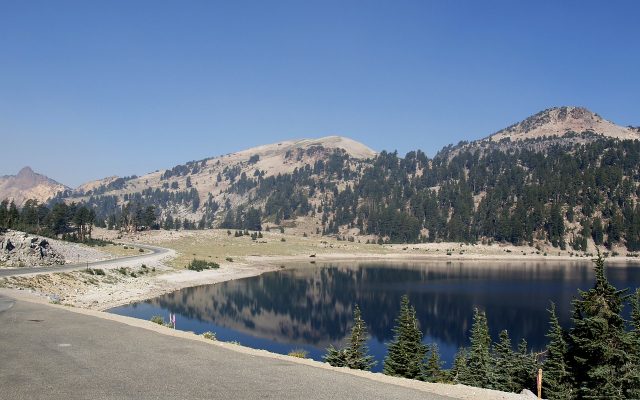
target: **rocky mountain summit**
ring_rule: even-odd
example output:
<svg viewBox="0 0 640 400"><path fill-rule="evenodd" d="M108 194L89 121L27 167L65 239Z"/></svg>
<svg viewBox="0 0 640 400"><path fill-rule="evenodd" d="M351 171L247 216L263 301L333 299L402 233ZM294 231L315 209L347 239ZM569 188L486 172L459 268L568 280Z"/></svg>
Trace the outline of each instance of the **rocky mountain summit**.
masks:
<svg viewBox="0 0 640 400"><path fill-rule="evenodd" d="M628 139L640 139L640 132L637 128L620 126L583 107L564 106L546 109L517 123L499 131L485 139L496 142L507 138L513 141L546 137L554 137L563 136L569 133L581 134L585 131L604 136L623 140Z"/></svg>
<svg viewBox="0 0 640 400"><path fill-rule="evenodd" d="M21 232L10 230L0 234L0 266L11 267L39 266L60 265L65 264L65 257L54 250L47 239L40 237L31 235Z"/></svg>
<svg viewBox="0 0 640 400"><path fill-rule="evenodd" d="M29 199L35 199L42 203L53 197L58 193L69 189L68 187L48 177L34 172L30 167L26 166L15 175L0 176L0 200L8 199L14 201L19 207L25 201Z"/></svg>

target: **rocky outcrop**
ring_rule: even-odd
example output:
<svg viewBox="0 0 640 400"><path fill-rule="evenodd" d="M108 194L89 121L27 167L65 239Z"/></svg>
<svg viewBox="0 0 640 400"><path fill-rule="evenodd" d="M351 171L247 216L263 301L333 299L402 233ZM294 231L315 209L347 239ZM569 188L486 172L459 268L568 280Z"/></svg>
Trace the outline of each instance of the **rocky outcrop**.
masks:
<svg viewBox="0 0 640 400"><path fill-rule="evenodd" d="M27 234L22 232L12 231L8 231L0 234L0 266L11 267L26 267L37 266L60 265L65 264L65 258L53 249L47 239L40 237Z"/></svg>

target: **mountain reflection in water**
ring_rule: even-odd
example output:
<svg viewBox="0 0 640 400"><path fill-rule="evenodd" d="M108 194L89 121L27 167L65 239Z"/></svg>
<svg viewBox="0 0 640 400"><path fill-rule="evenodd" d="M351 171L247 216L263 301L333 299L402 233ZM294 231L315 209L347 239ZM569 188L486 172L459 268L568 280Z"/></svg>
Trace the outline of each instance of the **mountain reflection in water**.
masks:
<svg viewBox="0 0 640 400"><path fill-rule="evenodd" d="M372 337L368 345L378 362L375 370L380 370L386 350L385 345L392 337L392 328L399 309L401 296L406 293L415 307L426 342L436 342L440 347L443 358L449 365L457 348L466 345L474 307L486 310L491 332L495 339L502 329L508 329L514 344L525 338L533 349L542 349L546 344L545 334L548 328L548 308L551 300L556 303L561 324L567 327L570 317L570 304L578 289L588 289L593 283L592 265L588 262L551 262L513 262L319 263L315 265L290 265L288 269L239 280L184 289L141 303L115 308L112 312L147 319L154 315L178 314L178 329L189 330L199 333L214 331L220 340L237 340L246 345L286 354L294 348L306 349L311 357L319 360L329 344L342 345L350 332L354 304L359 305ZM611 266L607 270L608 277L617 288L640 287L640 266Z"/></svg>

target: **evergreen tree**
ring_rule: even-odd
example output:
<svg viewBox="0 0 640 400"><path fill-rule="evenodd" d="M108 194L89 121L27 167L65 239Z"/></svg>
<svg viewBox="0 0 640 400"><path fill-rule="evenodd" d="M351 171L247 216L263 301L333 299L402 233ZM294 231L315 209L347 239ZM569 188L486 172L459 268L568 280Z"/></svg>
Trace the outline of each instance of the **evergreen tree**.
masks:
<svg viewBox="0 0 640 400"><path fill-rule="evenodd" d="M515 391L519 392L523 389L528 389L535 392L536 386L536 376L538 368L538 364L535 355L529 351L527 341L523 338L519 344L517 353L515 354L515 358L513 380Z"/></svg>
<svg viewBox="0 0 640 400"><path fill-rule="evenodd" d="M486 314L477 309L474 309L473 325L471 331L471 344L468 361L469 374L462 383L474 386L486 388L489 387L493 380L492 378L490 350L491 339L489 333L487 322Z"/></svg>
<svg viewBox="0 0 640 400"><path fill-rule="evenodd" d="M323 358L326 362L332 366L337 367L346 367L347 361L347 353L346 349L336 349L332 344L327 348L327 352Z"/></svg>
<svg viewBox="0 0 640 400"><path fill-rule="evenodd" d="M453 365L450 371L450 379L455 383L459 384L469 381L468 357L466 348L460 348L456 354L453 363Z"/></svg>
<svg viewBox="0 0 640 400"><path fill-rule="evenodd" d="M424 368L423 379L428 382L442 382L444 379L444 375L442 369L443 362L441 360L437 344L434 343L429 346L429 354L427 362Z"/></svg>
<svg viewBox="0 0 640 400"><path fill-rule="evenodd" d="M543 397L553 400L567 400L572 398L572 389L570 379L570 372L567 363L567 357L568 347L566 339L566 334L560 325L556 312L555 304L551 302L550 315L550 328L547 337L549 341L547 348L547 354L543 369Z"/></svg>
<svg viewBox="0 0 640 400"><path fill-rule="evenodd" d="M573 326L569 334L569 360L578 398L596 398L623 399L631 388L627 380L629 369L627 365L631 363L632 345L630 336L625 330L625 322L621 315L622 308L627 297L624 290L618 290L606 280L603 256L599 254L595 264L596 281L594 287L586 291L579 290L579 297L573 301Z"/></svg>
<svg viewBox="0 0 640 400"><path fill-rule="evenodd" d="M373 360L373 356L368 355L368 349L366 345L368 338L367 330L365 322L361 317L361 313L358 305L355 305L354 312L354 324L352 328L351 334L346 351L346 366L353 369L370 370L375 363Z"/></svg>
<svg viewBox="0 0 640 400"><path fill-rule="evenodd" d="M7 217L7 227L12 228L16 228L19 221L19 211L14 201L11 201L10 205L9 206Z"/></svg>
<svg viewBox="0 0 640 400"><path fill-rule="evenodd" d="M495 376L495 380L492 386L494 389L509 392L515 392L517 389L514 383L513 378L515 371L515 356L513 352L511 340L510 339L507 330L502 330L499 336L499 342L494 344L493 349L493 368Z"/></svg>
<svg viewBox="0 0 640 400"><path fill-rule="evenodd" d="M9 202L5 198L0 204L0 228L8 228L8 206Z"/></svg>
<svg viewBox="0 0 640 400"><path fill-rule="evenodd" d="M419 379L422 375L422 364L426 354L426 347L422 342L422 332L421 332L414 307L410 305L408 295L403 295L401 302L401 306L399 315L396 319L396 324L393 329L394 337L388 348L388 352L384 362L383 372L387 375L398 376L413 379Z"/></svg>
<svg viewBox="0 0 640 400"><path fill-rule="evenodd" d="M368 355L368 349L366 345L368 338L366 325L361 316L361 312L357 304L354 308L354 321L347 347L343 349L337 349L332 345L327 349L327 353L324 357L326 362L333 366L343 367L347 367L352 369L369 370L376 364L373 360L373 356Z"/></svg>
<svg viewBox="0 0 640 400"><path fill-rule="evenodd" d="M640 289L637 289L631 299L631 332L629 333L630 337L632 350L630 355L631 357L630 363L626 364L623 374L623 385L626 389L625 393L627 398L640 398Z"/></svg>

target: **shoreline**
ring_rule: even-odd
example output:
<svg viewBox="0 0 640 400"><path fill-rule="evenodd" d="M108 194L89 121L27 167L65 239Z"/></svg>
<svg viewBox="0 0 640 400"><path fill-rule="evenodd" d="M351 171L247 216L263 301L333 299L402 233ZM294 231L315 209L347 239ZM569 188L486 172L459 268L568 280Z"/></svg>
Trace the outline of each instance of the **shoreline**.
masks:
<svg viewBox="0 0 640 400"><path fill-rule="evenodd" d="M82 271L66 272L48 272L36 274L27 274L17 277L9 278L9 291L26 291L50 300L59 299L60 303L74 307L104 311L114 308L148 300L187 288L214 284L256 276L269 272L293 268L317 268L319 263L343 263L347 262L364 263L370 262L417 263L430 262L463 263L467 262L480 264L517 262L522 263L590 263L593 257L582 257L502 254L471 254L457 255L403 253L367 254L336 252L318 254L313 257L309 255L245 256L242 261L221 263L220 268L197 272L183 269L173 269L165 265L179 255L175 250L170 249L169 254L165 254L149 265L158 268L158 273L152 276L141 276L136 280L127 279L115 282L86 283L80 287L71 288L72 293L61 293L58 282L52 281L33 288L29 287L31 279L41 284L39 277L57 275L79 280L83 277ZM614 268L621 268L640 263L637 258L619 257L607 257L607 264ZM137 264L137 260L131 260L126 256L105 271L115 275L115 270ZM16 288L10 286L17 282Z"/></svg>

